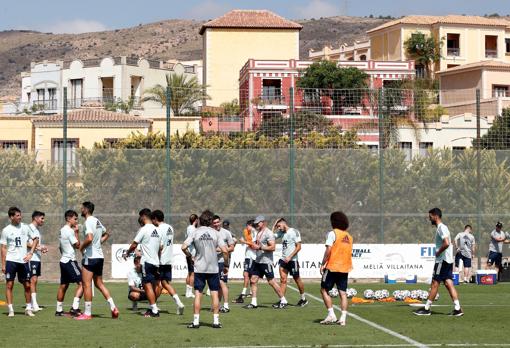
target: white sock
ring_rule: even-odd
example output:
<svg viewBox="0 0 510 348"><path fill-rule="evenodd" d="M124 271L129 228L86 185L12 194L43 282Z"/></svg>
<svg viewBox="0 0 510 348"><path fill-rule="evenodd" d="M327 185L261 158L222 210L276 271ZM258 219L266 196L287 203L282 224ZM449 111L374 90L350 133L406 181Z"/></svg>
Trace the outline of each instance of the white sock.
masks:
<svg viewBox="0 0 510 348"><path fill-rule="evenodd" d="M80 298L76 297L74 297L72 307L75 311L76 310L79 308Z"/></svg>
<svg viewBox="0 0 510 348"><path fill-rule="evenodd" d="M199 325L199 321L200 315L198 314L194 314L193 320L193 324L195 325Z"/></svg>
<svg viewBox="0 0 510 348"><path fill-rule="evenodd" d="M192 294L192 287L190 285L186 284L186 292L187 296L188 294Z"/></svg>
<svg viewBox="0 0 510 348"><path fill-rule="evenodd" d="M429 310L431 305L432 305L432 301L428 299L427 300L425 306L425 310Z"/></svg>
<svg viewBox="0 0 510 348"><path fill-rule="evenodd" d="M84 314L87 315L91 316L91 312L92 302L85 301L84 304L85 304L84 307Z"/></svg>
<svg viewBox="0 0 510 348"><path fill-rule="evenodd" d="M247 290L246 286L245 289L244 287L241 294L243 295L246 295L247 291Z"/></svg>
<svg viewBox="0 0 510 348"><path fill-rule="evenodd" d="M62 312L63 310L63 302L61 302L57 301L56 310L58 312Z"/></svg>
<svg viewBox="0 0 510 348"><path fill-rule="evenodd" d="M12 304L8 304L8 311L10 312L14 312L13 305Z"/></svg>
<svg viewBox="0 0 510 348"><path fill-rule="evenodd" d="M39 306L37 302L37 295L36 293L32 293L31 295L31 299L33 308L38 308Z"/></svg>
<svg viewBox="0 0 510 348"><path fill-rule="evenodd" d="M113 311L116 307L114 303L113 298L109 297L111 298L107 299L108 304L109 302L110 308Z"/></svg>
<svg viewBox="0 0 510 348"><path fill-rule="evenodd" d="M283 305L284 304L288 303L285 297L286 296L282 296L280 299L280 301Z"/></svg>
<svg viewBox="0 0 510 348"><path fill-rule="evenodd" d="M333 307L329 308L328 309L328 316L335 318L336 318L336 317Z"/></svg>
<svg viewBox="0 0 510 348"><path fill-rule="evenodd" d="M151 305L150 304L151 309L154 314L156 314L159 310L156 303L155 303Z"/></svg>
<svg viewBox="0 0 510 348"><path fill-rule="evenodd" d="M213 324L219 324L219 314L213 314Z"/></svg>
<svg viewBox="0 0 510 348"><path fill-rule="evenodd" d="M258 306L257 303L257 299L256 297L252 297L251 302L252 305L254 306Z"/></svg>
<svg viewBox="0 0 510 348"><path fill-rule="evenodd" d="M178 294L174 294L176 295L173 295L173 298L178 307L182 307L184 306L179 297Z"/></svg>
<svg viewBox="0 0 510 348"><path fill-rule="evenodd" d="M455 310L459 310L461 309L459 300L455 300L453 301L454 303L454 308Z"/></svg>
<svg viewBox="0 0 510 348"><path fill-rule="evenodd" d="M341 314L340 321L341 321L345 322L346 321L347 311L343 311L342 309Z"/></svg>
<svg viewBox="0 0 510 348"><path fill-rule="evenodd" d="M26 310L32 310L32 307L31 303L26 303Z"/></svg>
<svg viewBox="0 0 510 348"><path fill-rule="evenodd" d="M225 301L223 305L224 308L229 309L229 303Z"/></svg>
<svg viewBox="0 0 510 348"><path fill-rule="evenodd" d="M302 295L301 293L301 300L304 300L302 301L306 300L306 297L304 292Z"/></svg>

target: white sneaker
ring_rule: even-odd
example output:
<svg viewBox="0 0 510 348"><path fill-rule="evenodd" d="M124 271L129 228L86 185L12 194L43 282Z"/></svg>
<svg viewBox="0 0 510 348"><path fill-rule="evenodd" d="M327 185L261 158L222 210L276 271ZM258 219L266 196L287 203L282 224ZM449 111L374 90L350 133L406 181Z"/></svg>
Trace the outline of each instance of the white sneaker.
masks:
<svg viewBox="0 0 510 348"><path fill-rule="evenodd" d="M346 326L346 321L341 319L339 319L336 323L341 326Z"/></svg>
<svg viewBox="0 0 510 348"><path fill-rule="evenodd" d="M195 298L195 295L191 293L188 293L184 296L187 298Z"/></svg>
<svg viewBox="0 0 510 348"><path fill-rule="evenodd" d="M184 306L180 307L178 305L177 310L177 315L183 315L184 313L184 308L185 308Z"/></svg>
<svg viewBox="0 0 510 348"><path fill-rule="evenodd" d="M37 307L33 307L33 311L34 313L37 312L41 311L44 309L38 306Z"/></svg>
<svg viewBox="0 0 510 348"><path fill-rule="evenodd" d="M28 309L26 310L25 311L25 315L31 317L35 317L35 315L32 310Z"/></svg>
<svg viewBox="0 0 510 348"><path fill-rule="evenodd" d="M333 324L337 322L337 318L335 317L331 317L333 316L328 315L325 319L320 322L320 324L324 325L328 325Z"/></svg>
<svg viewBox="0 0 510 348"><path fill-rule="evenodd" d="M11 313L11 310L8 314L8 317L14 317L14 315L15 315L13 311Z"/></svg>

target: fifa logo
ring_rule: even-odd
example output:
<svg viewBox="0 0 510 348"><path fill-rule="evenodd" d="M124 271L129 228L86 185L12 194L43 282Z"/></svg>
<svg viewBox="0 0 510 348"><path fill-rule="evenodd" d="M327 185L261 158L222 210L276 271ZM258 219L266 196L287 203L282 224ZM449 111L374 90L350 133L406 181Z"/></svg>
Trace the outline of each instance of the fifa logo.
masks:
<svg viewBox="0 0 510 348"><path fill-rule="evenodd" d="M435 247L420 247L420 256L423 257L435 257L435 256L436 250L435 252Z"/></svg>

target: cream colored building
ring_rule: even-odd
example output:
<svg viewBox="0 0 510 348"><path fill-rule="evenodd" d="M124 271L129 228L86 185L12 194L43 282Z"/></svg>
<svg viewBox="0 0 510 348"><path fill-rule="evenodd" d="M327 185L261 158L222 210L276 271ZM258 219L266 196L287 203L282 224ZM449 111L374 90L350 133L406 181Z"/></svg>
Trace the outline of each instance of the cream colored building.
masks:
<svg viewBox="0 0 510 348"><path fill-rule="evenodd" d="M284 60L299 59L299 33L302 28L301 24L295 23L266 10L233 10L220 17L206 23L201 27L200 32L203 38L203 81L207 88L207 92L211 99L206 101L208 106L219 106L221 103L239 99L239 72L245 63L250 59Z"/></svg>
<svg viewBox="0 0 510 348"><path fill-rule="evenodd" d="M370 40L364 41L355 41L352 45L344 44L340 45L337 49L330 46L324 46L323 49L316 51L312 49L309 50L309 59L313 61L329 60L330 61L364 61L371 60L370 47Z"/></svg>
<svg viewBox="0 0 510 348"><path fill-rule="evenodd" d="M368 31L371 49L371 59L375 60L398 61L408 60L404 43L415 33L421 33L443 41L441 52L442 57L437 65L433 67L433 71L440 71L462 65L489 59L504 62L510 62L510 22L504 19L488 18L476 16L446 15L448 16L407 16L384 24Z"/></svg>

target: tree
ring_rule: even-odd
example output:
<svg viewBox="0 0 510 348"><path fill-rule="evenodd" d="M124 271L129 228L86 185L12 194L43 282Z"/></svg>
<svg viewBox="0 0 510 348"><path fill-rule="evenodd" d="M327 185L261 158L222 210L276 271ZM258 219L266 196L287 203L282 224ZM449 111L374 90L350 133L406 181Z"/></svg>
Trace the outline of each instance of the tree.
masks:
<svg viewBox="0 0 510 348"><path fill-rule="evenodd" d="M219 107L223 109L223 114L229 116L235 116L239 115L240 111L240 106L237 98L232 100L233 101L221 103Z"/></svg>
<svg viewBox="0 0 510 348"><path fill-rule="evenodd" d="M405 41L404 45L407 53L410 58L414 59L417 65L422 65L425 69L425 77L429 79L432 77L431 70L432 72L432 64L439 62L442 57L441 54L441 48L443 44L443 40L437 40L431 36L427 36L421 32L417 32L412 34L410 38Z"/></svg>
<svg viewBox="0 0 510 348"><path fill-rule="evenodd" d="M315 103L320 102L317 97L324 96L330 98L333 102L333 113L342 113L342 107L359 106L362 100L365 96L366 92L360 90L368 88L368 75L359 69L351 67L339 67L335 62L327 61L320 61L312 64L304 71L297 84L298 88L302 88L305 100L311 100Z"/></svg>
<svg viewBox="0 0 510 348"><path fill-rule="evenodd" d="M166 97L167 93L166 91L167 87L170 87L171 93L171 97L170 101L172 110L174 115L177 116L192 113L196 111L197 103L210 98L204 91L204 86L200 85L196 76L188 76L184 74L166 74L166 86L158 84L146 90L142 99L142 102L146 102L150 101L158 103L162 106L166 106L167 102Z"/></svg>
<svg viewBox="0 0 510 348"><path fill-rule="evenodd" d="M501 116L496 118L493 124L486 134L481 137L480 142L480 147L484 149L501 150L506 150L510 149L510 108L504 108ZM476 146L476 138L473 142L473 145Z"/></svg>
<svg viewBox="0 0 510 348"><path fill-rule="evenodd" d="M109 111L118 112L123 112L121 113L129 114L130 112L134 107L135 100L131 95L126 102L119 98L118 98L116 102L106 103L105 106L105 110Z"/></svg>

